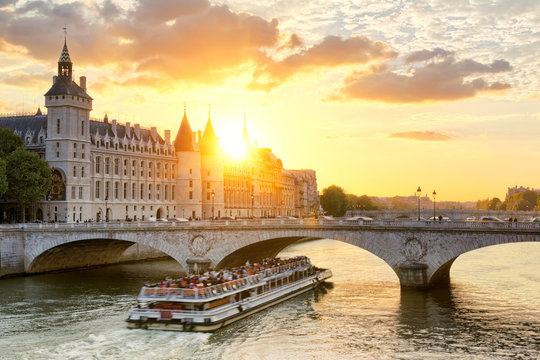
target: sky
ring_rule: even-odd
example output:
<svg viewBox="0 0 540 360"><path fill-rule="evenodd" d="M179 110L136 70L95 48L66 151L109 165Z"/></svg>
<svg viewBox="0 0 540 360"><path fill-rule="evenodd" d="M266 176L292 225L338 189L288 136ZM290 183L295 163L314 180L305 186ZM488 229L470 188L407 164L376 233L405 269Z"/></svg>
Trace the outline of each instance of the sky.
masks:
<svg viewBox="0 0 540 360"><path fill-rule="evenodd" d="M64 26L76 78L87 75L88 91L95 101L91 117L102 119L105 114L121 123L128 122L172 130L174 138L183 114L184 102L192 129L204 129L209 109L216 132L225 148L238 141L242 131L244 115L250 136L261 147L270 147L289 169L310 168L316 170L320 190L335 183L352 194L376 196L413 195L419 185L425 193L438 192L437 200L471 201L505 195L508 186L521 185L540 189L540 148L537 143L540 133L540 0L323 1L317 0L223 0L138 0L24 1L0 0L0 113L33 111L44 103L43 94L50 88L64 40Z"/></svg>

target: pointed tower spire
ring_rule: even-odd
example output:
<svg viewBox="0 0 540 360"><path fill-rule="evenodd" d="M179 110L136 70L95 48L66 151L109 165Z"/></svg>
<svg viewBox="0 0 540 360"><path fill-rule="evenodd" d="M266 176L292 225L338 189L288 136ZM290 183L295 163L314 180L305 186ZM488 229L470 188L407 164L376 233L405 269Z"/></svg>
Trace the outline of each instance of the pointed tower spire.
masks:
<svg viewBox="0 0 540 360"><path fill-rule="evenodd" d="M208 120L206 125L201 139L200 148L201 154L219 154L219 141L213 128L210 115L210 106L209 104L208 116Z"/></svg>
<svg viewBox="0 0 540 360"><path fill-rule="evenodd" d="M180 127L177 134L174 142L175 150L178 151L194 151L192 139L192 131L189 122L187 118L186 109L186 104L184 101L184 112Z"/></svg>
<svg viewBox="0 0 540 360"><path fill-rule="evenodd" d="M63 28L65 36L64 44L58 63L58 76L71 80L72 76L72 61L71 61L67 46L67 28L65 27Z"/></svg>
<svg viewBox="0 0 540 360"><path fill-rule="evenodd" d="M246 124L246 120L245 111L244 112L244 125L241 137L243 144L244 147L248 152L251 151L251 142L248 133Z"/></svg>

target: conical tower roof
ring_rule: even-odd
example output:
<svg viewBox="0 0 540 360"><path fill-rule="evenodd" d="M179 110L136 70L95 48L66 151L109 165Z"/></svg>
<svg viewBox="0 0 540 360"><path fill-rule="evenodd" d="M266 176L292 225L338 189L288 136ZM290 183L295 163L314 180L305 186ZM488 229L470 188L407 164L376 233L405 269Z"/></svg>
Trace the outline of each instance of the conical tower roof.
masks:
<svg viewBox="0 0 540 360"><path fill-rule="evenodd" d="M64 45L58 62L61 63L72 63L68 50L66 41L65 40Z"/></svg>
<svg viewBox="0 0 540 360"><path fill-rule="evenodd" d="M213 127L210 117L210 111L207 123L203 132L202 139L201 138L200 148L201 154L219 154L219 142Z"/></svg>
<svg viewBox="0 0 540 360"><path fill-rule="evenodd" d="M243 144L243 145L246 149L247 150L251 151L251 142L247 131L245 113L244 116L244 126L241 137Z"/></svg>
<svg viewBox="0 0 540 360"><path fill-rule="evenodd" d="M192 140L192 132L186 113L186 108L184 105L184 114L182 119L181 124L175 139L174 144L176 151L194 151Z"/></svg>

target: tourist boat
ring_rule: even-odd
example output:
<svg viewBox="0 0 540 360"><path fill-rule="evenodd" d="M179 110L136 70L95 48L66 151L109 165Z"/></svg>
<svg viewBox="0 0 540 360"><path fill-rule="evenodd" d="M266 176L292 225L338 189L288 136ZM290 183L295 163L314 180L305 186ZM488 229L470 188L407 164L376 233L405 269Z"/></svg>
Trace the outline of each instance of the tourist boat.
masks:
<svg viewBox="0 0 540 360"><path fill-rule="evenodd" d="M130 310L127 320L129 328L188 331L213 331L238 320L302 293L315 288L333 275L329 269L322 269L312 266L308 257L296 257L291 259L274 259L272 266L255 264L255 272L251 275L215 285L189 288L149 286L143 286L138 297L139 304Z"/></svg>

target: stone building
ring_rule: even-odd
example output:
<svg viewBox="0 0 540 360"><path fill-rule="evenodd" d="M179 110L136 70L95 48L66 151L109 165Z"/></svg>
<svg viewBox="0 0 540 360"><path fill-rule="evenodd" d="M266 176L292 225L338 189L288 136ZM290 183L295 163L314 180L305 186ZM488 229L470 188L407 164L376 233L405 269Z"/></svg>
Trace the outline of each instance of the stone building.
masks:
<svg viewBox="0 0 540 360"><path fill-rule="evenodd" d="M72 62L65 41L58 63L58 74L53 77L52 85L45 95L46 116L39 109L36 114L0 117L0 127L10 128L23 139L27 149L36 153L48 162L52 170L51 191L36 208L27 210L29 217L47 221L69 222L127 220L145 220L155 218L177 218L244 217L307 216L318 208L318 193L314 170L285 170L280 159L267 148L252 147L245 126L242 137L249 148L248 156L241 160L232 160L224 157L209 115L204 131L192 132L185 110L175 141L171 142L171 130L165 130L163 138L154 126L149 129L128 122L121 124L116 120L109 121L108 116L98 120L90 117L93 100L86 90L86 77L80 77L78 85L73 79ZM3 203L0 215L0 222L16 220L16 204Z"/></svg>

